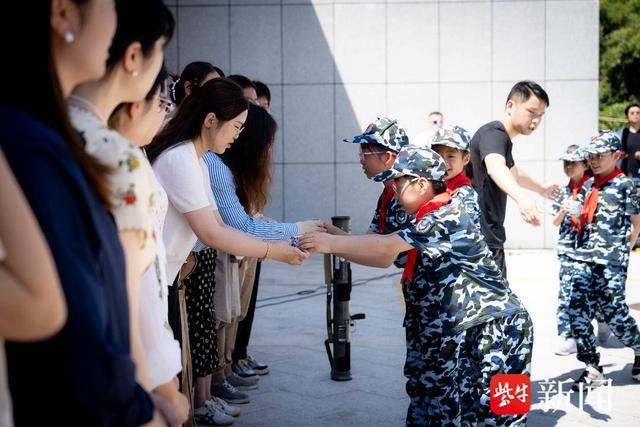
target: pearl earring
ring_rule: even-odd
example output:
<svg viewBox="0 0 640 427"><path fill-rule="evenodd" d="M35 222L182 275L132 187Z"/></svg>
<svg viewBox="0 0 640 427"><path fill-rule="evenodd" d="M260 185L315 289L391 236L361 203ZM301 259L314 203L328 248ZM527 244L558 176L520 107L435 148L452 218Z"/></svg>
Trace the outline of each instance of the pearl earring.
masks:
<svg viewBox="0 0 640 427"><path fill-rule="evenodd" d="M72 43L75 39L74 33L70 31L66 31L63 36L66 43L68 44Z"/></svg>
<svg viewBox="0 0 640 427"><path fill-rule="evenodd" d="M136 70L132 70L131 74L132 74L133 77L137 77L138 75L138 71Z"/></svg>

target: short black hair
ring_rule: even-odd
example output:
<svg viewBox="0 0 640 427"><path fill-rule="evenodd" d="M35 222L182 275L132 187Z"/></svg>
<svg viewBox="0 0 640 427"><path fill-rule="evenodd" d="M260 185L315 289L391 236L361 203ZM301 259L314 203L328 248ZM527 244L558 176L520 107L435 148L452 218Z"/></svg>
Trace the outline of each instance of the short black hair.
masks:
<svg viewBox="0 0 640 427"><path fill-rule="evenodd" d="M538 84L532 81L524 80L526 81L520 81L515 84L510 91L507 98L507 104L509 100L518 99L523 102L526 102L532 95L536 97L545 103L548 108L550 105L549 98L545 90Z"/></svg>
<svg viewBox="0 0 640 427"><path fill-rule="evenodd" d="M253 81L253 82L256 88L256 90L258 98L262 97L266 97L270 105L271 101L271 94L270 90L267 85L260 81L256 80Z"/></svg>
<svg viewBox="0 0 640 427"><path fill-rule="evenodd" d="M626 107L624 111L625 117L629 118L628 117L628 114L631 108L635 107L640 108L640 104L636 103L631 103Z"/></svg>
<svg viewBox="0 0 640 427"><path fill-rule="evenodd" d="M428 180L431 185L436 196L437 195L443 193L447 190L447 186L445 181L440 181Z"/></svg>
<svg viewBox="0 0 640 427"><path fill-rule="evenodd" d="M360 145L362 149L367 150L371 152L380 152L380 154L387 152L398 154L398 151L392 149L388 147L378 143L373 142L369 142L367 143L361 143Z"/></svg>
<svg viewBox="0 0 640 427"><path fill-rule="evenodd" d="M247 77L243 75L235 74L234 75L230 75L226 77L228 78L236 83L243 89L245 89L249 87L254 88L257 93L257 88L255 84Z"/></svg>

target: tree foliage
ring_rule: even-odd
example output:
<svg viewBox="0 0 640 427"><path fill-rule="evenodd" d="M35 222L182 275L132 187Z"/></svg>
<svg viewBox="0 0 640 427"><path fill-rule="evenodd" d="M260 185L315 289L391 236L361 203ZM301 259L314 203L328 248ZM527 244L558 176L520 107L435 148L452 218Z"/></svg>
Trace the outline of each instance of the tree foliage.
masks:
<svg viewBox="0 0 640 427"><path fill-rule="evenodd" d="M600 97L601 113L607 112L612 113L620 109L617 104L625 105L632 101L638 101L640 97L640 0L600 0Z"/></svg>

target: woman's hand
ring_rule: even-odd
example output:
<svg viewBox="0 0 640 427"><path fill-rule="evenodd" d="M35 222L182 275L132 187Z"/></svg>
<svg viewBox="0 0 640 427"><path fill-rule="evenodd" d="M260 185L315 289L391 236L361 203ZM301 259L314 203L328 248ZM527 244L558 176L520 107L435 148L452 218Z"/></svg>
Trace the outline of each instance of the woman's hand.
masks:
<svg viewBox="0 0 640 427"><path fill-rule="evenodd" d="M296 225L298 229L298 233L301 235L306 233L315 232L322 232L326 231L325 225L322 220L309 220L305 221L297 222Z"/></svg>
<svg viewBox="0 0 640 427"><path fill-rule="evenodd" d="M296 247L292 246L286 241L277 241L275 242L269 242L269 248L267 258L272 259L292 265L300 265L310 256Z"/></svg>
<svg viewBox="0 0 640 427"><path fill-rule="evenodd" d="M320 252L321 253L331 253L331 249L330 242L331 236L326 233L321 233L315 232L305 234L299 241L298 247L307 252L312 253Z"/></svg>

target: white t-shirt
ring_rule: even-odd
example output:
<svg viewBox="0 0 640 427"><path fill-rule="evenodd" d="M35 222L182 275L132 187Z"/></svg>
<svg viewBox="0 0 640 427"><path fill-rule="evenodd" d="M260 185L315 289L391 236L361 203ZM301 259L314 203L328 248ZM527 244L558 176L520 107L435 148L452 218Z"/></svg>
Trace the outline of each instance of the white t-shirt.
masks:
<svg viewBox="0 0 640 427"><path fill-rule="evenodd" d="M166 191L156 182L155 203L150 216L157 243L157 256L153 264L142 276L140 290L140 309L139 314L140 328L144 332L141 336L146 356L151 389L168 382L182 370L181 349L179 344L174 338L173 332L168 321L168 283L166 273L166 251L162 236L162 232L168 207L168 200Z"/></svg>
<svg viewBox="0 0 640 427"><path fill-rule="evenodd" d="M218 210L211 190L208 169L202 160L198 158L194 145L190 140L162 153L154 162L153 167L158 181L167 193L169 204L163 232L163 237L166 250L167 260L166 272L169 283L172 283L197 240L196 236L183 214L207 207Z"/></svg>

